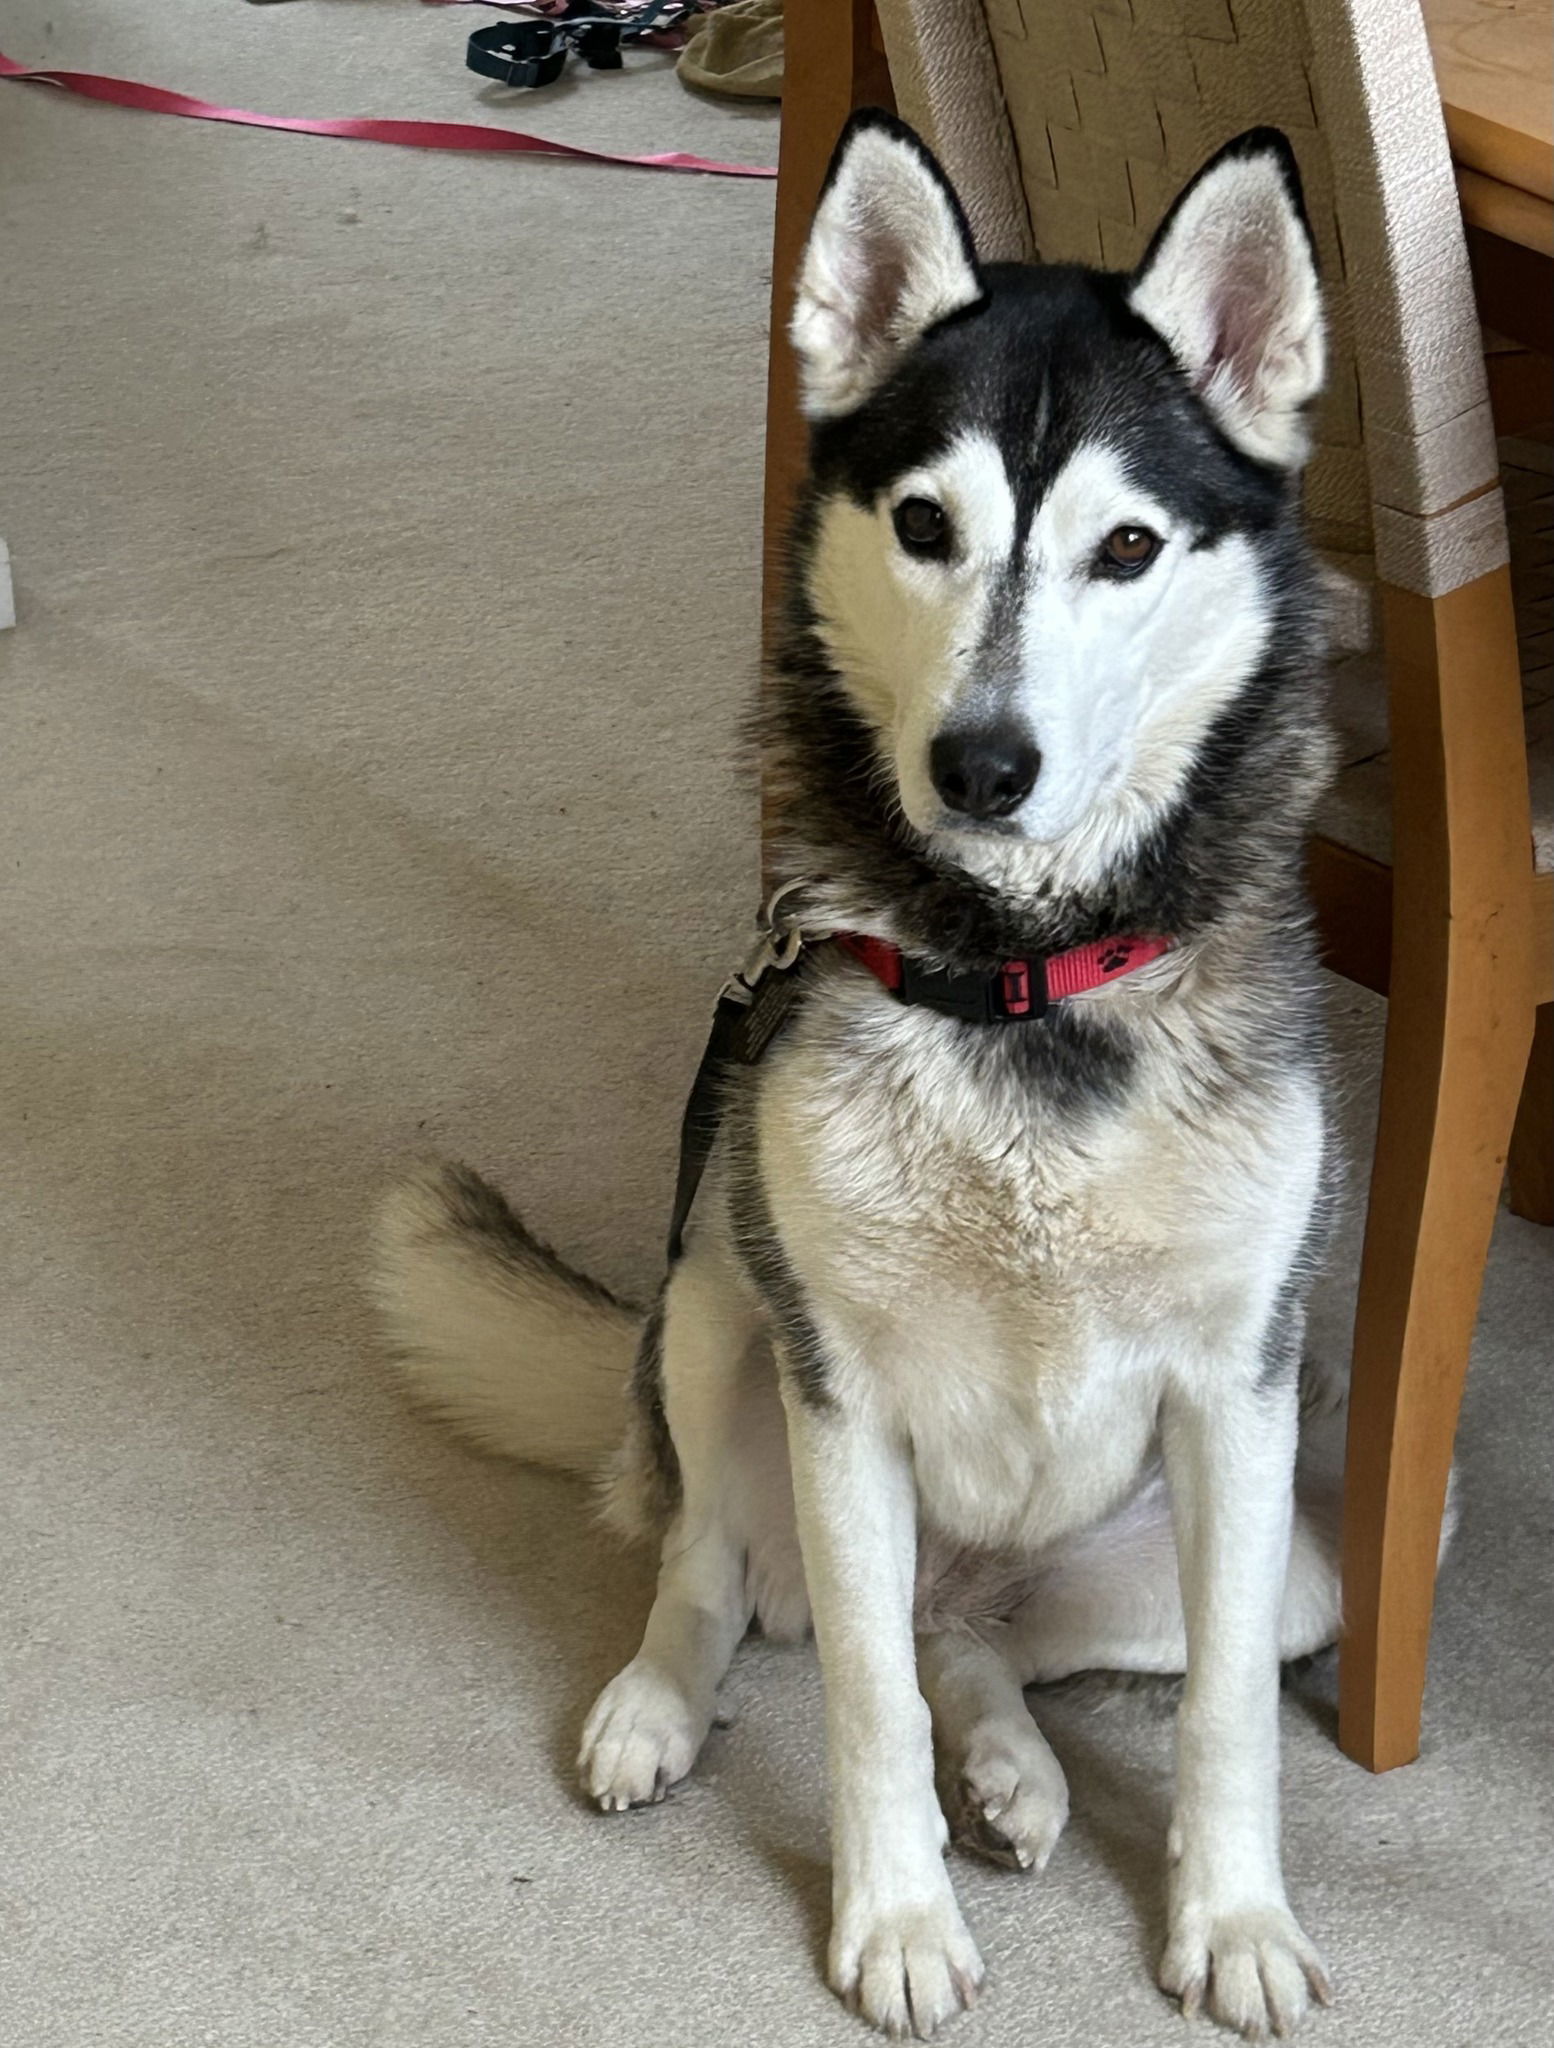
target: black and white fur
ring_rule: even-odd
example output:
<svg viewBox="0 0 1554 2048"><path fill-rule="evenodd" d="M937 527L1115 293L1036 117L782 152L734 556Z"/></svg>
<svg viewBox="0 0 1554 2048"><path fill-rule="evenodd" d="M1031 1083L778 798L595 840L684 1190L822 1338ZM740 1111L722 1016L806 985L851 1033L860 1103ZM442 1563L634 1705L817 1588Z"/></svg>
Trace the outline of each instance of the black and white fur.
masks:
<svg viewBox="0 0 1554 2048"><path fill-rule="evenodd" d="M1250 2036L1293 2029L1328 1978L1284 1896L1278 1822L1278 1664L1334 1639L1341 1390L1302 1385L1303 1306L1324 1216L1326 1128L1315 962L1300 881L1302 839L1327 768L1317 584L1298 518L1298 476L1324 360L1319 286L1289 147L1270 130L1231 143L1183 194L1134 275L978 263L956 195L910 131L870 114L841 141L803 261L792 328L814 438L762 741L780 816L779 870L807 880L806 921L874 935L968 972L1121 932L1170 933L1171 954L1028 1025L993 1029L898 1005L855 961L822 948L795 1022L731 1096L682 1259L645 1320L565 1269L473 1174L432 1169L398 1191L382 1223L377 1289L413 1389L489 1449L597 1470L630 1379L635 1400L608 1484L616 1521L662 1540L659 1586L640 1651L594 1705L582 1737L582 1783L606 1811L654 1801L695 1763L725 1670L752 1618L783 1637L814 1627L824 1668L835 1824L831 1984L880 2028L926 2035L974 1997L983 1972L942 1857L948 1833L1016 1867L1044 1866L1067 1816L1067 1787L1021 1687L1087 1668L1184 1673L1163 1987ZM904 500L937 507L939 539L913 549L898 531ZM1158 543L1142 569L1107 553L1118 531Z"/></svg>

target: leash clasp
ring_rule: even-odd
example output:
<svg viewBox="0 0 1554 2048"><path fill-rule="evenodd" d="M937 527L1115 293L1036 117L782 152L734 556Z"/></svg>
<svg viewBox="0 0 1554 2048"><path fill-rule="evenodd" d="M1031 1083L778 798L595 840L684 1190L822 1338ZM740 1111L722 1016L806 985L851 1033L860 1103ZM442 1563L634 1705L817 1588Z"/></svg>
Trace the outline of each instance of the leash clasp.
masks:
<svg viewBox="0 0 1554 2048"><path fill-rule="evenodd" d="M725 985L723 995L739 1002L750 1004L762 979L770 972L785 973L797 964L806 942L801 920L796 913L783 913L781 906L786 899L807 885L800 879L781 885L767 898L758 915L758 936L745 961Z"/></svg>

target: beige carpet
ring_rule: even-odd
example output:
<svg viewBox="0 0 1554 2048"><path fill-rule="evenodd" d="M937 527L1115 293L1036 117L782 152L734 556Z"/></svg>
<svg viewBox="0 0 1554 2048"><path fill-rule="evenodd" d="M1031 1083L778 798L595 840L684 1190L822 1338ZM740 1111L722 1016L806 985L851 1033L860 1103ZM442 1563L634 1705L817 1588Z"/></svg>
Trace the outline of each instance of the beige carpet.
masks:
<svg viewBox="0 0 1554 2048"><path fill-rule="evenodd" d="M0 1333L0 2039L19 2048L682 2048L861 2041L816 1978L827 1887L816 1673L809 1652L747 1651L699 1778L665 1810L606 1821L578 1804L567 1769L583 1711L641 1623L649 1571L611 1549L566 1483L478 1464L401 1415L373 1367L356 1285L361 1217L384 1167L416 1145L454 1148L495 1169L562 1245L618 1284L652 1278L674 1129L704 1003L753 891L753 797L735 776L735 723L753 671L769 189L562 165L433 157L160 121L0 84L0 529L15 558L21 624L0 640L5 1304ZM1443 1587L1425 1759L1374 1781L1336 1754L1320 1681L1286 1708L1289 1877L1342 1989L1312 2042L1478 2048L1554 2040L1550 1662L1551 1240L1507 1217L1498 1236L1462 1441L1465 1525ZM460 40L485 14L390 0L146 0L110 8L9 0L0 46L281 111L488 115L603 144L774 159L771 112L694 100L656 58L506 108L460 70ZM992 1970L966 2044L1175 2044L1183 2027L1151 1988L1170 1731L1150 1699L1078 1692L1041 1707L1075 1787L1072 1830L1039 1882L966 1865L960 1890ZM1337 990L1355 1124L1368 1116L1376 1006ZM1343 1276L1323 1299L1328 1341L1343 1341Z"/></svg>

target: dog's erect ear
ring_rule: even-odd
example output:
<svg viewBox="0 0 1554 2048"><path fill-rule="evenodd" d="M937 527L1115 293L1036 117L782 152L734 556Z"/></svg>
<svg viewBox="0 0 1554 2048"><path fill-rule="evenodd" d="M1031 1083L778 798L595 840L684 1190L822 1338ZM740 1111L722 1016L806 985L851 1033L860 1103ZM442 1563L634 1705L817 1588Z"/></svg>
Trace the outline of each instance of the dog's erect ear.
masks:
<svg viewBox="0 0 1554 2048"><path fill-rule="evenodd" d="M1305 409L1321 388L1326 354L1320 288L1294 153L1277 129L1252 129L1223 148L1184 190L1157 232L1132 281L1129 303L1166 341L1228 437L1249 455L1269 464L1294 469L1310 451Z"/></svg>
<svg viewBox="0 0 1554 2048"><path fill-rule="evenodd" d="M970 232L959 202L938 164L913 132L889 115L868 110L853 116L837 144L800 266L790 335L800 363L804 410L814 419L846 412L860 403L888 374L905 350L936 322L979 301L983 294Z"/></svg>

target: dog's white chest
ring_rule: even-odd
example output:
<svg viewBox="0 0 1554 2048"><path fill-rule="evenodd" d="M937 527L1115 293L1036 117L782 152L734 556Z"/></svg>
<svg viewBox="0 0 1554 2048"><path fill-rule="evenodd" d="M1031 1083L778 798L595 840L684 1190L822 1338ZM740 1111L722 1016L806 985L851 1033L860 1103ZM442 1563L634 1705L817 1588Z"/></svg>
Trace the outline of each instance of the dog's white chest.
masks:
<svg viewBox="0 0 1554 2048"><path fill-rule="evenodd" d="M1311 1176L1281 1160L1269 1135L1243 1121L1235 1131L1188 1127L1146 1088L1132 1089L1125 1114L1041 1122L1019 1112L1001 1091L967 1084L960 1062L922 1057L935 1040L910 1022L886 1036L875 1059L839 1061L822 1033L792 1049L771 1076L761 1102L762 1158L776 1223L845 1386L894 1415L910 1437L925 1516L959 1541L1029 1550L1105 1513L1131 1488L1150 1455L1162 1390L1170 1373L1213 1368L1218 1351L1241 1341L1265 1268L1273 1287L1305 1225Z"/></svg>

